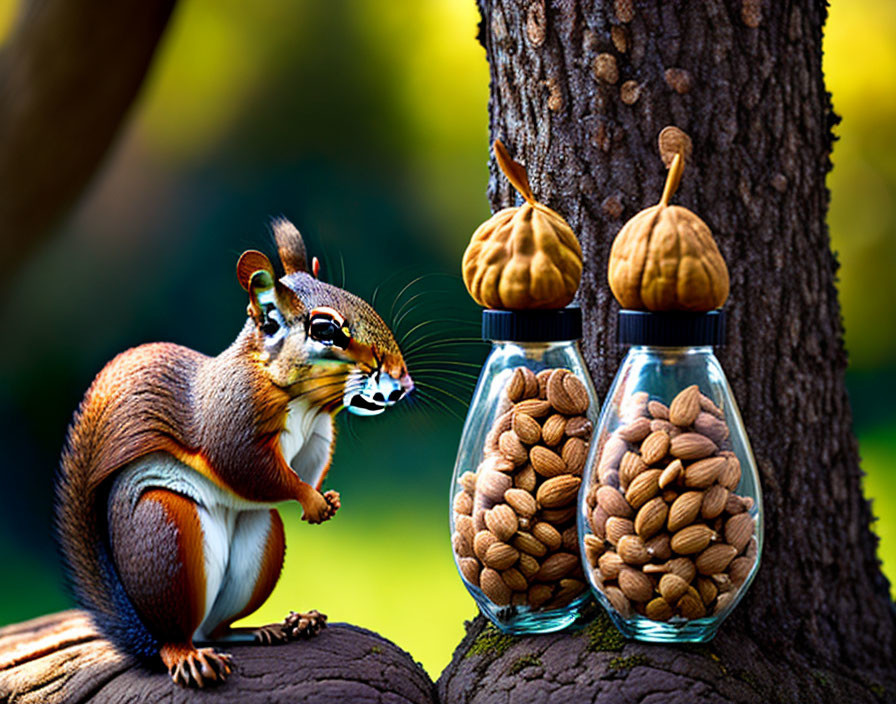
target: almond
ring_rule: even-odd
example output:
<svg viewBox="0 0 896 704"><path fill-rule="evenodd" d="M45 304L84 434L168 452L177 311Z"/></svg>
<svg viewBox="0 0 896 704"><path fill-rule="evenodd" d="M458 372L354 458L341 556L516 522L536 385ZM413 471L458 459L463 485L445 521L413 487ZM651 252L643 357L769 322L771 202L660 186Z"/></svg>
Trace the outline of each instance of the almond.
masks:
<svg viewBox="0 0 896 704"><path fill-rule="evenodd" d="M565 432L568 437L576 437L586 439L590 438L593 429L593 425L589 419L583 416L575 416L567 420Z"/></svg>
<svg viewBox="0 0 896 704"><path fill-rule="evenodd" d="M597 501L599 506L605 511L608 516L619 516L625 518L630 518L634 515L632 508L618 490L609 486L601 486L597 493Z"/></svg>
<svg viewBox="0 0 896 704"><path fill-rule="evenodd" d="M722 469L727 465L727 459L723 457L710 457L697 461L689 465L685 469L683 482L687 487L694 488L706 488L712 485L718 478Z"/></svg>
<svg viewBox="0 0 896 704"><path fill-rule="evenodd" d="M595 535L602 539L606 538L605 524L608 519L608 515L600 506L596 506L589 516L589 523L591 528Z"/></svg>
<svg viewBox="0 0 896 704"><path fill-rule="evenodd" d="M505 492L512 484L512 479L507 474L490 469L483 469L479 471L476 486L477 498L482 497L494 503L502 500Z"/></svg>
<svg viewBox="0 0 896 704"><path fill-rule="evenodd" d="M551 405L548 401L533 398L519 402L514 407L513 413L522 413L528 415L533 418L541 418L547 416L551 411Z"/></svg>
<svg viewBox="0 0 896 704"><path fill-rule="evenodd" d="M701 411L693 423L694 429L698 432L706 436L717 445L721 445L729 436L729 430L726 423L707 412Z"/></svg>
<svg viewBox="0 0 896 704"><path fill-rule="evenodd" d="M648 618L659 621L665 621L673 616L674 611L670 604L662 597L656 597L646 604L645 613Z"/></svg>
<svg viewBox="0 0 896 704"><path fill-rule="evenodd" d="M599 452L598 473L600 477L606 470L617 469L621 460L628 448L628 444L619 437L615 435L610 435L605 441Z"/></svg>
<svg viewBox="0 0 896 704"><path fill-rule="evenodd" d="M642 570L645 574L660 575L667 573L669 571L665 565L652 563L648 563L643 566Z"/></svg>
<svg viewBox="0 0 896 704"><path fill-rule="evenodd" d="M472 518L465 515L460 515L455 517L455 525L456 531L465 537L469 541L471 545L476 532L474 528Z"/></svg>
<svg viewBox="0 0 896 704"><path fill-rule="evenodd" d="M603 592L607 599L615 610L623 617L629 617L631 614L631 605L628 599L618 587L612 586L608 586L604 588Z"/></svg>
<svg viewBox="0 0 896 704"><path fill-rule="evenodd" d="M467 558L473 556L473 551L472 544L468 537L456 530L452 535L452 544L454 552L459 558Z"/></svg>
<svg viewBox="0 0 896 704"><path fill-rule="evenodd" d="M479 561L472 557L460 557L457 562L459 571L464 579L475 586L479 586L480 565Z"/></svg>
<svg viewBox="0 0 896 704"><path fill-rule="evenodd" d="M681 427L686 427L692 425L700 412L700 392L697 385L693 385L684 389L677 394L669 406L669 419L672 423Z"/></svg>
<svg viewBox="0 0 896 704"><path fill-rule="evenodd" d="M516 472L513 478L513 486L528 492L532 492L535 488L537 479L535 471L529 463Z"/></svg>
<svg viewBox="0 0 896 704"><path fill-rule="evenodd" d="M688 591L681 597L676 605L681 615L688 620L692 620L705 617L706 613L706 609L698 592L692 587L688 587Z"/></svg>
<svg viewBox="0 0 896 704"><path fill-rule="evenodd" d="M538 558L542 557L548 552L548 548L544 544L534 537L530 532L519 531L512 541L512 545L520 551Z"/></svg>
<svg viewBox="0 0 896 704"><path fill-rule="evenodd" d="M693 580L696 575L696 568L692 560L686 557L679 557L667 561L665 565L669 573L677 575L689 583Z"/></svg>
<svg viewBox="0 0 896 704"><path fill-rule="evenodd" d="M674 573L667 573L660 578L658 586L658 591L668 602L673 603L677 602L680 597L687 592L689 583L679 575Z"/></svg>
<svg viewBox="0 0 896 704"><path fill-rule="evenodd" d="M490 469L506 473L511 472L515 469L516 465L501 454L499 450L486 456L480 464L478 469Z"/></svg>
<svg viewBox="0 0 896 704"><path fill-rule="evenodd" d="M577 579L567 578L559 580L559 588L555 596L555 600L560 604L570 600L584 591L585 585L583 581Z"/></svg>
<svg viewBox="0 0 896 704"><path fill-rule="evenodd" d="M558 550L562 543L562 537L558 530L549 523L543 521L536 524L532 529L532 535L550 551Z"/></svg>
<svg viewBox="0 0 896 704"><path fill-rule="evenodd" d="M724 419L724 415L721 409L707 396L701 393L699 399L701 409L711 414L720 419Z"/></svg>
<svg viewBox="0 0 896 704"><path fill-rule="evenodd" d="M509 380L506 385L505 390L507 396L510 401L515 402L521 400L526 386L522 367L517 367L512 373Z"/></svg>
<svg viewBox="0 0 896 704"><path fill-rule="evenodd" d="M560 456L546 447L539 445L532 447L529 453L529 458L532 466L535 471L542 476L547 477L554 477L559 475L569 473L566 464Z"/></svg>
<svg viewBox="0 0 896 704"><path fill-rule="evenodd" d="M524 577L528 580L532 578L537 573L540 568L540 563L532 555L525 553L521 553L516 567Z"/></svg>
<svg viewBox="0 0 896 704"><path fill-rule="evenodd" d="M701 514L704 519L709 520L717 518L724 511L729 495L729 491L719 484L715 484L708 489L705 493L701 507Z"/></svg>
<svg viewBox="0 0 896 704"><path fill-rule="evenodd" d="M548 380L547 389L547 399L556 410L566 415L580 415L589 407L589 400L587 390L583 382L568 370L564 369L555 369Z"/></svg>
<svg viewBox="0 0 896 704"><path fill-rule="evenodd" d="M518 488L512 488L505 491L504 500L515 512L519 517L530 517L535 514L537 507L536 501L529 492Z"/></svg>
<svg viewBox="0 0 896 704"><path fill-rule="evenodd" d="M655 419L668 420L669 418L669 408L664 404L658 401L652 400L647 405L647 410L651 417Z"/></svg>
<svg viewBox="0 0 896 704"><path fill-rule="evenodd" d="M646 417L641 416L620 428L615 432L624 440L631 443L636 443L645 439L650 432L650 420Z"/></svg>
<svg viewBox="0 0 896 704"><path fill-rule="evenodd" d="M541 439L541 427L535 419L524 413L513 413L511 428L521 442L530 445L538 443Z"/></svg>
<svg viewBox="0 0 896 704"><path fill-rule="evenodd" d="M496 605L501 606L505 606L510 603L511 595L511 591L504 582L497 570L487 567L482 570L480 577L480 587L486 597Z"/></svg>
<svg viewBox="0 0 896 704"><path fill-rule="evenodd" d="M517 516L511 507L506 504L499 504L486 512L485 519L487 528L497 537L499 541L506 541L516 533L518 528L518 521Z"/></svg>
<svg viewBox="0 0 896 704"><path fill-rule="evenodd" d="M637 452L627 451L623 456L619 465L619 474L620 484L623 488L627 488L633 479L639 474L649 468L648 467Z"/></svg>
<svg viewBox="0 0 896 704"><path fill-rule="evenodd" d="M646 549L652 558L659 560L666 560L670 559L672 555L671 546L671 542L669 534L664 532L657 535L645 542Z"/></svg>
<svg viewBox="0 0 896 704"><path fill-rule="evenodd" d="M695 460L707 457L715 453L718 449L716 445L707 437L699 433L690 432L688 433L683 433L672 439L669 450L673 456L683 460Z"/></svg>
<svg viewBox="0 0 896 704"><path fill-rule="evenodd" d="M642 459L647 465L651 465L665 457L670 447L670 439L668 434L663 431L656 431L648 435L641 444L640 451Z"/></svg>
<svg viewBox="0 0 896 704"><path fill-rule="evenodd" d="M625 493L625 499L632 508L637 509L655 496L659 490L658 483L659 477L663 472L658 469L650 469L641 473L632 480Z"/></svg>
<svg viewBox="0 0 896 704"><path fill-rule="evenodd" d="M501 576L506 585L513 591L524 591L528 589L528 583L526 579L518 569L510 568L501 572Z"/></svg>
<svg viewBox="0 0 896 704"><path fill-rule="evenodd" d="M516 549L504 542L495 542L489 546L482 561L488 567L498 570L504 570L516 563L519 557L519 553Z"/></svg>
<svg viewBox="0 0 896 704"><path fill-rule="evenodd" d="M561 457L567 466L567 470L572 474L581 475L583 469L585 464L588 452L588 446L586 442L579 438L569 438L564 444L561 453Z"/></svg>
<svg viewBox="0 0 896 704"><path fill-rule="evenodd" d="M475 534L473 542L473 549L476 556L483 561L488 549L499 540L488 530L482 530Z"/></svg>
<svg viewBox="0 0 896 704"><path fill-rule="evenodd" d="M471 471L466 471L459 477L458 482L465 492L471 495L475 492L476 487L477 475Z"/></svg>
<svg viewBox="0 0 896 704"><path fill-rule="evenodd" d="M708 547L697 557L695 562L698 572L705 575L717 574L723 572L728 566L737 554L737 549L731 545L720 543Z"/></svg>
<svg viewBox="0 0 896 704"><path fill-rule="evenodd" d="M606 552L598 559L598 565L601 575L604 580L612 580L617 578L622 568L625 564L621 557L616 552Z"/></svg>
<svg viewBox="0 0 896 704"><path fill-rule="evenodd" d="M735 595L732 591L731 592L723 593L718 596L713 612L715 614L719 614L726 610L733 602Z"/></svg>
<svg viewBox="0 0 896 704"><path fill-rule="evenodd" d="M547 384L553 370L551 369L546 369L536 373L536 379L539 387L538 398L545 400L547 399Z"/></svg>
<svg viewBox="0 0 896 704"><path fill-rule="evenodd" d="M453 501L453 509L455 513L468 516L472 515L473 504L473 500L472 496L463 491L456 494Z"/></svg>
<svg viewBox="0 0 896 704"><path fill-rule="evenodd" d="M742 552L749 542L753 534L755 528L753 519L749 514L744 512L729 518L725 524L724 533L725 537L725 541L736 549L736 553Z"/></svg>
<svg viewBox="0 0 896 704"><path fill-rule="evenodd" d="M530 606L537 608L546 603L551 597L553 591L552 587L544 584L537 584L530 587L530 588L527 594L527 600Z"/></svg>
<svg viewBox="0 0 896 704"><path fill-rule="evenodd" d="M576 505L573 503L561 508L543 508L540 515L543 520L551 524L558 526L566 523L574 518L577 512Z"/></svg>
<svg viewBox="0 0 896 704"><path fill-rule="evenodd" d="M607 519L606 524L606 540L612 545L617 545L623 536L635 533L633 521L627 519L614 516Z"/></svg>
<svg viewBox="0 0 896 704"><path fill-rule="evenodd" d="M709 544L715 534L713 530L704 524L694 524L685 527L674 533L671 538L671 546L673 551L681 555L689 555L702 552Z"/></svg>
<svg viewBox="0 0 896 704"><path fill-rule="evenodd" d="M651 432L663 431L671 438L676 436L682 433L682 429L667 420L659 419L650 420L650 426Z"/></svg>
<svg viewBox="0 0 896 704"><path fill-rule="evenodd" d="M619 417L627 421L647 414L648 403L649 397L646 391L640 391L632 394L623 401L620 406Z"/></svg>
<svg viewBox="0 0 896 704"><path fill-rule="evenodd" d="M547 445L552 447L558 445L563 438L567 427L567 421L566 417L560 414L553 414L546 419L541 430L541 435L543 442Z"/></svg>
<svg viewBox="0 0 896 704"><path fill-rule="evenodd" d="M581 478L568 474L564 474L545 480L537 491L536 498L538 503L545 508L558 508L569 504L575 501L581 482Z"/></svg>
<svg viewBox="0 0 896 704"><path fill-rule="evenodd" d="M634 521L634 530L642 539L646 540L650 538L660 531L664 526L669 512L669 508L662 497L657 496L647 502L639 509Z"/></svg>
<svg viewBox="0 0 896 704"><path fill-rule="evenodd" d="M619 587L624 595L632 601L639 602L646 602L652 599L654 592L653 584L648 576L639 570L629 567L623 567L619 574L618 581Z"/></svg>
<svg viewBox="0 0 896 704"><path fill-rule="evenodd" d="M738 514L747 510L746 502L744 501L742 497L732 493L728 497L725 508L725 511L730 514Z"/></svg>
<svg viewBox="0 0 896 704"><path fill-rule="evenodd" d="M741 478L741 464L736 456L731 455L726 458L726 465L721 471L718 480L720 484L731 491L736 490Z"/></svg>
<svg viewBox="0 0 896 704"><path fill-rule="evenodd" d="M621 536L617 546L617 552L624 562L631 565L642 565L650 560L650 556L647 551L643 539L636 535L632 534Z"/></svg>
<svg viewBox="0 0 896 704"><path fill-rule="evenodd" d="M561 534L563 549L570 552L574 552L578 551L578 532L576 526L571 526L563 531Z"/></svg>
<svg viewBox="0 0 896 704"><path fill-rule="evenodd" d="M502 455L516 466L524 464L527 460L529 455L527 450L515 432L511 429L502 433L499 438L499 447Z"/></svg>
<svg viewBox="0 0 896 704"><path fill-rule="evenodd" d="M537 398L539 391L539 384L535 373L527 367L520 367L524 379L525 385L523 395L523 399Z"/></svg>
<svg viewBox="0 0 896 704"><path fill-rule="evenodd" d="M714 581L707 577L697 577L697 590L704 604L708 606L714 601L718 594L718 588Z"/></svg>
<svg viewBox="0 0 896 704"><path fill-rule="evenodd" d="M743 557L738 557L730 563L728 571L729 576L732 582L736 587L740 587L746 580L753 566L754 562L751 558L745 556Z"/></svg>
<svg viewBox="0 0 896 704"><path fill-rule="evenodd" d="M583 541L585 550L585 554L588 561L592 566L597 566L599 558L606 550L604 541L593 535L589 534L584 536Z"/></svg>
<svg viewBox="0 0 896 704"><path fill-rule="evenodd" d="M579 563L578 556L571 553L561 552L557 552L546 558L542 563L539 571L534 578L539 581L550 582L558 580L571 572Z"/></svg>
<svg viewBox="0 0 896 704"><path fill-rule="evenodd" d="M519 607L527 605L527 596L526 592L513 592L511 598L511 605Z"/></svg>

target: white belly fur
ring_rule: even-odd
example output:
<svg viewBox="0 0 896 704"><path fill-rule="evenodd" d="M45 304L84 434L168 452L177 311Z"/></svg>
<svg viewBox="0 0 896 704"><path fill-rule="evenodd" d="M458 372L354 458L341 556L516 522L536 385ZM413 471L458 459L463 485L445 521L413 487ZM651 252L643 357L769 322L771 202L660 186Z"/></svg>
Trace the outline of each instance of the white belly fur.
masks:
<svg viewBox="0 0 896 704"><path fill-rule="evenodd" d="M186 496L196 503L202 529L206 588L205 615L194 636L195 641L205 640L217 625L242 610L251 596L258 576L271 523L270 504L246 501L222 489L187 465L165 453L153 453L132 463L117 476L113 491L124 490L134 506L145 490L161 488ZM285 430L280 435L281 451L295 472L305 481L315 487L319 485L330 460L333 430L331 417L298 400L290 404Z"/></svg>

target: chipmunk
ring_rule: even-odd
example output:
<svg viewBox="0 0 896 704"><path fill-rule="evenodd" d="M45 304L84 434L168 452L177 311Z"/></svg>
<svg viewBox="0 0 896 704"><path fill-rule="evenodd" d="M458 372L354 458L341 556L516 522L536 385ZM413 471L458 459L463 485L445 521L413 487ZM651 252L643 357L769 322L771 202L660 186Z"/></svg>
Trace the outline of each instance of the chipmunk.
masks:
<svg viewBox="0 0 896 704"><path fill-rule="evenodd" d="M119 354L100 371L75 413L63 452L57 490L57 533L76 600L92 614L99 629L121 650L151 662L162 662L176 684L198 686L225 679L232 669L231 655L193 643L253 637L262 642L276 642L317 632L326 618L314 611L248 632L230 628L233 622L255 611L267 599L279 578L284 556L284 525L273 503L293 499L300 503L308 523L326 522L341 505L338 492L318 492L329 468L334 441L333 417L342 407L361 415L379 414L412 391L413 383L393 333L368 303L349 292L319 280L317 259L309 270L304 242L298 230L286 219L276 219L272 226L285 275L278 280L270 260L259 251L245 251L237 265L238 280L249 295L247 322L232 345L215 358L172 343L146 344Z"/></svg>

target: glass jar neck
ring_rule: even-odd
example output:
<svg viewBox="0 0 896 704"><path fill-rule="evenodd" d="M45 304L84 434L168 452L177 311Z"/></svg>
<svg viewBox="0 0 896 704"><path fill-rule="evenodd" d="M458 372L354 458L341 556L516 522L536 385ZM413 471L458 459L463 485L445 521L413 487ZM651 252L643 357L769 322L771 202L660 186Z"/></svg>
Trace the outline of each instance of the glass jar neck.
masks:
<svg viewBox="0 0 896 704"><path fill-rule="evenodd" d="M542 352L569 347L576 347L579 341L577 338L572 340L566 340L546 342L533 342L505 340L491 340L492 348L502 349L510 347L522 349L528 352Z"/></svg>
<svg viewBox="0 0 896 704"><path fill-rule="evenodd" d="M714 357L714 349L711 345L691 346L668 346L636 345L629 348L627 355L628 357L649 356L658 356L666 358L678 358L687 357L691 358L708 357Z"/></svg>

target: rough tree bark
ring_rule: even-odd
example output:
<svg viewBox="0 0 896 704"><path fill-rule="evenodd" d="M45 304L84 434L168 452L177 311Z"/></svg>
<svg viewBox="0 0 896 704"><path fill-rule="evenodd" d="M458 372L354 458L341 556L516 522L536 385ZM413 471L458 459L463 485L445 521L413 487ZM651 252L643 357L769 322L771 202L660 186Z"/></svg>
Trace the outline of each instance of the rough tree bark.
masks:
<svg viewBox="0 0 896 704"><path fill-rule="evenodd" d="M425 672L408 654L375 633L346 624L333 624L309 640L274 646L241 645L229 648L237 668L225 684L199 692L175 686L165 672L152 672L119 653L97 634L85 612L71 610L0 629L0 701L12 704L140 704L150 702L177 704L191 701L261 703L389 702L395 704L431 704L434 700L433 684Z"/></svg>
<svg viewBox="0 0 896 704"><path fill-rule="evenodd" d="M651 693L664 701L896 701L896 615L877 558L869 506L861 494L858 455L844 381L846 359L832 256L825 219L829 196L825 186L835 117L821 72L821 42L826 4L811 1L709 0L700 3L612 0L480 0L481 34L491 71L490 129L528 169L536 195L566 216L582 240L586 263L579 297L586 316L585 354L599 391L605 394L622 354L614 344L616 304L610 296L605 273L612 239L627 218L658 200L665 174L656 150L656 136L667 123L677 125L692 137L695 149L676 201L696 211L712 228L731 273L727 345L718 353L740 404L760 470L766 510L766 543L761 568L749 593L710 646L695 648L619 643L600 620L582 635L505 639L476 621L439 682L443 702L529 701L560 692L573 701L647 701ZM489 195L494 209L511 204L513 195L493 164Z"/></svg>
<svg viewBox="0 0 896 704"><path fill-rule="evenodd" d="M167 25L175 0L147 0L115 2L96 0L25 0L15 28L0 51L0 244L0 280L7 282L27 253L35 249L89 181L114 138L143 81L161 35Z"/></svg>

